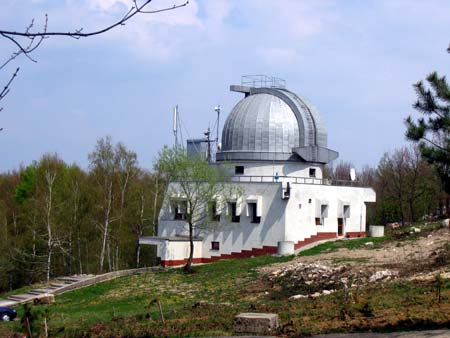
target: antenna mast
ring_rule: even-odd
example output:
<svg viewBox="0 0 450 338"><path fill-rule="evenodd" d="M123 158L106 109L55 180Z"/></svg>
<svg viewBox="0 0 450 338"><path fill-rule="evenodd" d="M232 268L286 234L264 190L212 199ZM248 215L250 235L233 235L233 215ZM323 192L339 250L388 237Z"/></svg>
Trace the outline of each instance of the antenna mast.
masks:
<svg viewBox="0 0 450 338"><path fill-rule="evenodd" d="M216 147L218 151L219 149L219 137L220 119L220 113L221 109L220 104L219 105L214 108L214 109L217 113L217 125L216 142Z"/></svg>
<svg viewBox="0 0 450 338"><path fill-rule="evenodd" d="M176 148L178 145L178 110L178 106L177 104L174 108L173 115L173 132L174 136L175 146Z"/></svg>

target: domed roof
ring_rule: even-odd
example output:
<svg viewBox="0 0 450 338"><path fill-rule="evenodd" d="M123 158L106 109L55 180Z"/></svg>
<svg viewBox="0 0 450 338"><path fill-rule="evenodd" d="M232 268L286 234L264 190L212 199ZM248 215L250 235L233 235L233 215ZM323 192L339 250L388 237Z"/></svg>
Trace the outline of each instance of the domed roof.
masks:
<svg viewBox="0 0 450 338"><path fill-rule="evenodd" d="M239 86L231 86L231 90L245 93L245 98L238 102L232 110L224 125L222 135L222 149L216 156L217 161L228 160L254 160L311 161L327 163L331 160L329 151L327 147L327 134L318 112L313 106L304 99L293 93L283 88L255 88ZM331 157L337 157L337 153L332 151Z"/></svg>
<svg viewBox="0 0 450 338"><path fill-rule="evenodd" d="M299 130L297 120L294 114L290 108L284 101L277 97L269 94L262 93L249 96L236 104L225 123L222 136L222 151L234 151L238 150L247 151L291 153L293 148L299 145Z"/></svg>

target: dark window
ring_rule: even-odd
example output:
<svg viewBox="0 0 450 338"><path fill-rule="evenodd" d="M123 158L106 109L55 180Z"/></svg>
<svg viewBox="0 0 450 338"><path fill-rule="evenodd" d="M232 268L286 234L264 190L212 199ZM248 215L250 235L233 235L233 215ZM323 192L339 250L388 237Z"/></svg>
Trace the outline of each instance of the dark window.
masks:
<svg viewBox="0 0 450 338"><path fill-rule="evenodd" d="M244 166L235 166L235 174L238 175L243 175L244 173Z"/></svg>
<svg viewBox="0 0 450 338"><path fill-rule="evenodd" d="M309 177L316 177L316 169L314 168L310 168L309 171Z"/></svg>
<svg viewBox="0 0 450 338"><path fill-rule="evenodd" d="M209 210L210 220L214 222L219 222L220 220L220 214L217 213L217 203L213 201L209 203Z"/></svg>
<svg viewBox="0 0 450 338"><path fill-rule="evenodd" d="M174 207L174 219L177 220L185 220L186 218L186 209L187 203L185 202L179 202L181 203L177 203Z"/></svg>
<svg viewBox="0 0 450 338"><path fill-rule="evenodd" d="M248 203L248 205L250 209L251 223L260 223L261 219L261 217L257 216L257 204L255 203Z"/></svg>
<svg viewBox="0 0 450 338"><path fill-rule="evenodd" d="M239 223L240 221L240 216L236 214L237 210L237 206L236 202L230 202L229 204L229 208L231 216L231 222L235 223Z"/></svg>
<svg viewBox="0 0 450 338"><path fill-rule="evenodd" d="M315 224L318 225L322 225L322 218L318 217L316 217L315 220Z"/></svg>
<svg viewBox="0 0 450 338"><path fill-rule="evenodd" d="M344 218L349 218L350 216L350 205L344 205L343 210Z"/></svg>
<svg viewBox="0 0 450 338"><path fill-rule="evenodd" d="M216 241L212 241L211 244L211 250L219 250L220 248L220 243Z"/></svg>

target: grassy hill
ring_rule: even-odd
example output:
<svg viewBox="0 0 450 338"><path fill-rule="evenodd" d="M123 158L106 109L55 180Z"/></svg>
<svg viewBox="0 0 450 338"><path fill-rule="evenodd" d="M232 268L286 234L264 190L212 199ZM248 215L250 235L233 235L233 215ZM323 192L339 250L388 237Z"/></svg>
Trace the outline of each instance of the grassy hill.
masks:
<svg viewBox="0 0 450 338"><path fill-rule="evenodd" d="M450 281L438 278L412 279L402 275L396 279L368 285L359 285L350 292L343 289L324 296L292 300L293 289L268 277L262 270L272 264L279 266L294 264L294 257L280 258L269 256L225 261L196 267L196 274L185 274L179 269L175 269L120 278L57 296L55 304L32 306L32 311L40 313L33 323L36 331L43 331L43 316L47 318L50 336L61 337L116 337L179 336L224 336L233 334L233 317L240 312L274 312L280 315L282 326L279 332L288 335L305 335L329 332L377 331L447 327L450 323ZM369 239L353 241L340 241L325 244L295 258L296 262L317 257L328 257L337 264L362 264L361 255L388 252L403 245L413 245L420 235L425 241L435 228L425 228L422 234L401 237L392 236L378 241L369 247L365 244ZM0 336L7 336L13 332L25 331L17 321L12 323L0 323ZM161 321L159 308L155 300L161 302L165 323ZM438 301L438 288L441 292L441 302ZM440 269L447 269L445 263ZM23 308L18 311L23 316ZM346 256L343 262L342 251ZM301 284L299 279L294 286Z"/></svg>

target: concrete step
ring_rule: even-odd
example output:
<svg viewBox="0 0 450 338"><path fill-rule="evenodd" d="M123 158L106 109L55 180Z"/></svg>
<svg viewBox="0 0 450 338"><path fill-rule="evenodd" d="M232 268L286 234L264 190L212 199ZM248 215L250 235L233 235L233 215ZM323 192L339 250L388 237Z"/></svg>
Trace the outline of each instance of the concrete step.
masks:
<svg viewBox="0 0 450 338"><path fill-rule="evenodd" d="M85 279L86 278L74 277L60 277L62 278L58 278L57 281L64 282L62 283L69 284L81 281Z"/></svg>
<svg viewBox="0 0 450 338"><path fill-rule="evenodd" d="M51 283L49 288L53 288L57 289L65 286L68 284L60 283Z"/></svg>
<svg viewBox="0 0 450 338"><path fill-rule="evenodd" d="M0 299L0 307L9 307L17 305L17 302L12 300L10 300Z"/></svg>
<svg viewBox="0 0 450 338"><path fill-rule="evenodd" d="M55 290L53 289L45 288L47 289L34 289L29 291L29 294L38 295L42 294L51 293Z"/></svg>
<svg viewBox="0 0 450 338"><path fill-rule="evenodd" d="M21 301L23 301L32 298L36 296L32 294L18 294L16 295L12 295L7 297L8 300Z"/></svg>

